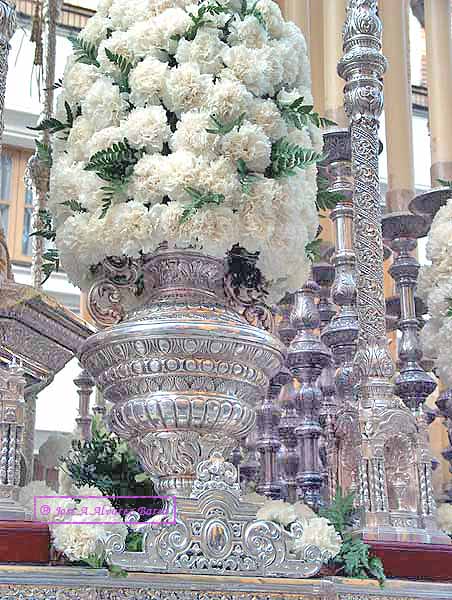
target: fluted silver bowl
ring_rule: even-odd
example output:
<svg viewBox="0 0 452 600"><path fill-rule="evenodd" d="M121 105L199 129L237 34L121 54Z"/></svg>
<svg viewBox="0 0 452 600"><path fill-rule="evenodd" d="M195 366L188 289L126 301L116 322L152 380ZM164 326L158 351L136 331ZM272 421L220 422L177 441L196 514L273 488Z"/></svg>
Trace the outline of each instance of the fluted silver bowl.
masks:
<svg viewBox="0 0 452 600"><path fill-rule="evenodd" d="M91 337L83 346L80 353L80 361L93 378L106 400L114 404L109 417L112 429L136 449L149 473L156 479L160 493L184 496L189 494L198 463L206 458L213 448L228 450L253 427L255 416L255 406L265 393L270 378L279 371L283 360L284 346L271 334L250 324L227 304L223 289L224 269L223 262L190 250L166 251L145 258L144 277L145 291L142 306L129 312L121 322Z"/></svg>

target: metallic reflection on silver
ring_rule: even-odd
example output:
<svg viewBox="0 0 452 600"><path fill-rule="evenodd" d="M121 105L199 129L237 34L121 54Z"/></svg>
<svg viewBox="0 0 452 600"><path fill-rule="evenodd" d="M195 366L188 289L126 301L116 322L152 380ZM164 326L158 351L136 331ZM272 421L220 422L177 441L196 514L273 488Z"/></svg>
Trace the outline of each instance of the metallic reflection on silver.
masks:
<svg viewBox="0 0 452 600"><path fill-rule="evenodd" d="M291 552L294 540L303 536L303 528L299 523L293 524L289 532L274 522L255 520L257 505L240 501L240 489L237 470L232 463L226 462L220 453L214 452L210 459L199 464L192 494L190 499L176 499L176 512L169 511L169 517L158 516L143 524L133 524L134 528L144 533L143 552L138 553L126 552L119 544L115 535L104 541L106 554L110 563L130 571L230 575L302 578L312 577L318 573L323 562L328 561L328 554L312 544L305 547L300 558L296 558Z"/></svg>
<svg viewBox="0 0 452 600"><path fill-rule="evenodd" d="M255 408L267 389L270 380L281 368L285 352L282 343L265 330L251 325L229 305L224 292L225 271L223 262L192 250L168 250L162 247L155 254L144 257L140 265L128 260L113 259L99 269L99 279L93 285L89 298L92 315L99 315L102 323L121 321L87 340L80 353L80 362L94 380L105 400L114 404L109 417L112 429L136 449L145 468L156 480L158 493L189 497L199 462L205 460L213 449L222 448L226 456L255 424ZM136 295L136 281L140 275L144 284L144 294ZM119 270L122 277L108 277ZM108 288L108 295L99 292Z"/></svg>

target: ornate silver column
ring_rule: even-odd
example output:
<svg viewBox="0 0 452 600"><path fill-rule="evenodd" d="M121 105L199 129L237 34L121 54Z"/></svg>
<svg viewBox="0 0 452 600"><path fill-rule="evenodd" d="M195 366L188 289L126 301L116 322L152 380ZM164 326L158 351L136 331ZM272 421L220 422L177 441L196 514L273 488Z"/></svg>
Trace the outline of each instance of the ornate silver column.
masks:
<svg viewBox="0 0 452 600"><path fill-rule="evenodd" d="M337 413L338 406L336 400L335 377L336 369L333 356L331 361L323 370L318 382L322 395L322 401L319 418L322 429L322 435L320 439L320 459L323 482L322 489L323 498L328 503L334 496L334 489L336 478L335 467L337 463L335 459L336 449L336 438L335 434ZM312 266L313 279L320 287L318 308L320 319L320 332L324 331L330 323L332 318L337 314L331 299L331 288L335 278L335 267L325 258Z"/></svg>
<svg viewBox="0 0 452 600"><path fill-rule="evenodd" d="M282 444L279 439L278 428L281 416L281 412L277 404L278 397L282 389L291 379L290 372L284 367L270 382L269 389L263 403L257 410L257 429L258 433L257 448L261 455L261 477L256 488L257 493L267 496L268 498L277 499L281 498L283 486L278 471L277 458L277 454Z"/></svg>
<svg viewBox="0 0 452 600"><path fill-rule="evenodd" d="M360 429L362 444L362 461L360 467L360 503L362 507L362 532L368 539L391 540L410 540L418 542L450 542L438 529L435 520L436 505L433 497L431 481L431 459L428 442L423 432L419 432L416 421L412 414L395 395L392 381L395 371L386 336L383 259L383 244L381 226L381 204L378 163L379 147L378 130L383 104L383 76L387 64L381 50L381 22L378 16L376 0L349 0L346 23L344 29L344 56L339 65L339 73L345 80L345 107L351 119L352 163L355 186L353 201L354 213L354 245L357 261L357 308L360 333L354 367L358 393Z"/></svg>
<svg viewBox="0 0 452 600"><path fill-rule="evenodd" d="M90 403L90 399L93 391L94 383L92 379L86 371L82 370L79 376L73 381L77 388L77 392L79 396L79 415L76 419L78 436L80 440L87 441L91 439L91 425L92 419L89 413Z"/></svg>
<svg viewBox="0 0 452 600"><path fill-rule="evenodd" d="M4 125L4 108L6 88L6 84L8 69L8 59L10 47L9 43L16 29L16 14L15 5L11 2L7 0L0 0L0 152Z"/></svg>
<svg viewBox="0 0 452 600"><path fill-rule="evenodd" d="M420 266L414 254L417 247L417 239L426 235L430 224L421 216L408 213L393 213L384 217L382 222L384 238L388 240L395 256L393 264L390 268L390 273L396 284L396 289L400 297L400 311L401 317L398 326L402 333L399 345L400 372L395 381L395 391L417 418L423 419L420 413L425 400L436 389L436 383L424 370L421 365L422 351L418 334L419 324L416 313L415 298L415 293Z"/></svg>
<svg viewBox="0 0 452 600"><path fill-rule="evenodd" d="M62 0L44 0L43 5L44 31L44 43L45 47L44 58L44 101L40 120L48 119L53 115L54 101L55 68L56 54L56 29L59 12ZM33 187L33 211L32 230L37 231L43 228L41 213L46 207L48 193L49 189L50 165L40 154L37 149L34 155L30 158L25 179L27 185ZM39 236L32 236L32 283L35 288L41 289L43 280L43 269L44 239ZM43 131L38 138L40 143L50 148L50 137L48 131Z"/></svg>
<svg viewBox="0 0 452 600"><path fill-rule="evenodd" d="M319 340L318 332L320 325L320 318L316 302L316 297L319 292L319 286L313 281L308 281L299 292L295 292L295 303L291 319L293 327L297 330L297 334L289 346L288 357L288 367L292 374L301 384L301 388L296 397L296 409L300 421L295 430L295 434L298 441L299 463L297 479L300 499L312 507L317 508L322 504L321 491L323 479L321 473L319 449L319 439L322 433L319 418L322 399L321 391L318 385L318 378L331 359L331 354L324 344Z"/></svg>
<svg viewBox="0 0 452 600"><path fill-rule="evenodd" d="M21 462L22 438L24 423L24 396L25 380L22 370L14 360L6 369L0 368L0 442L1 446L0 453L0 520L25 520L26 516L25 510L17 503L21 474Z"/></svg>
<svg viewBox="0 0 452 600"><path fill-rule="evenodd" d="M33 390L26 394L24 410L24 421L23 444L23 453L25 465L25 472L22 479L25 486L33 480L34 447L35 437L36 411L36 398L37 394Z"/></svg>
<svg viewBox="0 0 452 600"><path fill-rule="evenodd" d="M377 0L350 0L344 32L344 56L339 63L338 72L345 81L345 108L351 119L352 162L354 179L354 246L357 263L357 305L359 328L358 350L355 360L355 370L362 400L365 405L371 405L375 401L384 405L391 402L393 390L390 380L394 373L394 366L388 347L386 335L383 258L383 243L381 229L381 197L379 181L379 121L383 108L383 75L386 69L386 61L381 51L382 25L377 13Z"/></svg>
<svg viewBox="0 0 452 600"><path fill-rule="evenodd" d="M336 368L335 383L335 402L337 406L337 418L329 427L334 427L334 440L331 436L327 448L329 476L329 494L334 495L338 483L343 489L357 491L359 466L361 461L358 406L353 394L353 362L356 350L358 334L358 322L356 310L356 286L355 275L356 261L353 245L352 233L353 227L353 179L351 171L351 138L348 130L337 130L328 132L324 136L324 146L327 157L326 165L326 173L329 180L329 190L340 194L342 198L330 215L334 227L336 252L333 259L335 267L335 278L332 288L332 297L339 310L322 333L322 341L331 349Z"/></svg>

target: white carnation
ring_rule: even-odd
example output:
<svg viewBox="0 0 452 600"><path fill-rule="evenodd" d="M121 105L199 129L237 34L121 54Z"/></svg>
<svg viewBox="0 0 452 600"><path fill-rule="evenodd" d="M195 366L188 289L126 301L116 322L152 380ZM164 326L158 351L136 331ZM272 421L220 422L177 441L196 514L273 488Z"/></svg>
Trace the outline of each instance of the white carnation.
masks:
<svg viewBox="0 0 452 600"><path fill-rule="evenodd" d="M97 80L91 87L82 102L82 115L91 121L95 130L97 131L103 128L118 125L124 110L124 100L121 96L118 86L114 85L112 80L103 77Z"/></svg>
<svg viewBox="0 0 452 600"><path fill-rule="evenodd" d="M110 127L107 127L94 133L88 142L86 154L90 158L97 152L111 148L114 144L123 141L124 137L124 132L122 128L117 126Z"/></svg>
<svg viewBox="0 0 452 600"><path fill-rule="evenodd" d="M135 0L132 2L129 0L112 0L111 6L108 12L113 28L125 31L137 22L143 21L151 17L154 13L151 8L154 0Z"/></svg>
<svg viewBox="0 0 452 600"><path fill-rule="evenodd" d="M98 0L97 7L97 14L103 17L107 17L112 4L113 0Z"/></svg>
<svg viewBox="0 0 452 600"><path fill-rule="evenodd" d="M242 83L251 92L258 96L263 94L268 88L268 82L270 78L269 63L262 58L264 58L260 50L249 48L244 45L238 45L240 46L228 47L222 52L222 58L225 64L229 68L222 71L222 77L236 79Z"/></svg>
<svg viewBox="0 0 452 600"><path fill-rule="evenodd" d="M108 29L112 26L111 21L100 14L96 14L88 20L85 26L79 34L79 38L96 47L102 40L106 38Z"/></svg>
<svg viewBox="0 0 452 600"><path fill-rule="evenodd" d="M121 122L121 130L131 146L137 148L145 148L148 153L162 152L163 144L169 140L171 133L167 120L165 110L160 106L149 106L144 108L138 108L132 111L126 120Z"/></svg>
<svg viewBox="0 0 452 600"><path fill-rule="evenodd" d="M95 131L93 121L83 115L77 118L76 118L71 129L70 130L67 142L71 159L75 161L86 161L89 157L87 149L88 148L88 144Z"/></svg>
<svg viewBox="0 0 452 600"><path fill-rule="evenodd" d="M216 74L224 67L221 58L222 51L228 47L219 39L217 30L206 28L199 30L194 40L190 42L184 39L180 40L175 57L179 64L190 63L198 63L201 73L210 74Z"/></svg>
<svg viewBox="0 0 452 600"><path fill-rule="evenodd" d="M282 500L272 500L274 501L269 501L257 512L256 519L258 520L271 521L281 525L287 527L298 519L297 513L293 505L285 502Z"/></svg>
<svg viewBox="0 0 452 600"><path fill-rule="evenodd" d="M270 164L271 148L271 143L261 127L257 126L245 121L239 129L235 128L234 130L223 137L222 146L223 153L235 163L240 159L244 161L250 171L263 173Z"/></svg>
<svg viewBox="0 0 452 600"><path fill-rule="evenodd" d="M107 52L120 56L130 62L133 62L134 57L129 45L129 35L127 32L119 31L114 31L108 39L102 41L98 50L98 57L97 59L103 72L108 75L119 76L121 72L120 68L107 56Z"/></svg>
<svg viewBox="0 0 452 600"><path fill-rule="evenodd" d="M202 250L205 254L219 258L223 258L231 246L231 240L237 239L237 220L235 215L231 209L220 205L221 206L205 207L199 209L189 218L187 226L191 228L192 233L191 240L193 246Z"/></svg>
<svg viewBox="0 0 452 600"><path fill-rule="evenodd" d="M250 121L261 127L264 132L272 141L276 141L286 136L287 136L288 131L286 123L282 117L280 111L274 101L270 99L264 100L257 99L251 106L248 116Z"/></svg>
<svg viewBox="0 0 452 600"><path fill-rule="evenodd" d="M236 119L241 115L247 113L253 102L253 97L243 84L237 81L225 79L215 82L215 85L210 90L206 100L209 111L221 120L228 123Z"/></svg>
<svg viewBox="0 0 452 600"><path fill-rule="evenodd" d="M231 33L227 41L232 45L240 45L242 44L250 48L261 48L268 43L268 35L265 29L254 16L248 14L243 21L240 17L236 17L230 27Z"/></svg>
<svg viewBox="0 0 452 600"><path fill-rule="evenodd" d="M262 15L266 24L269 34L274 38L279 38L283 35L285 22L282 16L281 10L278 5L274 0L259 0L256 7Z"/></svg>
<svg viewBox="0 0 452 600"><path fill-rule="evenodd" d="M155 204L162 201L164 194L164 183L166 167L166 157L159 155L145 155L135 166L130 186L130 192L135 199L145 203Z"/></svg>
<svg viewBox="0 0 452 600"><path fill-rule="evenodd" d="M317 546L323 552L328 553L328 559L334 558L339 552L341 548L342 542L341 538L329 521L325 518L317 517L303 522L303 534L294 540L292 548L293 553L303 558L304 552L311 546Z"/></svg>
<svg viewBox="0 0 452 600"><path fill-rule="evenodd" d="M218 149L220 139L218 135L207 131L208 129L212 129L214 125L210 115L207 111L194 110L182 113L180 121L177 124L177 128L172 137L170 142L170 146L173 151L180 150L187 150L197 155L210 156L214 154Z"/></svg>
<svg viewBox="0 0 452 600"><path fill-rule="evenodd" d="M141 107L147 104L160 104L160 99L164 89L164 84L168 74L168 68L167 64L156 59L152 56L148 56L132 70L129 78L129 82L131 90L130 99L135 106Z"/></svg>
<svg viewBox="0 0 452 600"><path fill-rule="evenodd" d="M76 62L72 56L68 61L64 74L64 78L65 96L71 106L74 106L80 103L82 99L88 92L91 87L100 76L99 70L92 65L88 65Z"/></svg>
<svg viewBox="0 0 452 600"><path fill-rule="evenodd" d="M164 104L167 109L179 115L183 112L202 107L211 93L212 81L211 75L201 74L198 64L186 63L171 70L166 80L162 99Z"/></svg>

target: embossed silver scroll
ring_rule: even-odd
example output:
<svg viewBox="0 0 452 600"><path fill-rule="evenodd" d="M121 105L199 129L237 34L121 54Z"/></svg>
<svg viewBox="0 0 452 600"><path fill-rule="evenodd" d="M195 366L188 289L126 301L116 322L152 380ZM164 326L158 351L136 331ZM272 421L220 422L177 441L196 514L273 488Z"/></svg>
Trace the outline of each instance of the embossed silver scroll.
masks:
<svg viewBox="0 0 452 600"><path fill-rule="evenodd" d="M431 486L431 459L428 440L418 429L416 421L409 409L395 396L392 380L395 371L386 336L383 258L378 160L379 150L379 120L383 107L383 87L382 78L386 68L386 61L381 51L382 25L377 12L377 0L349 0L344 35L344 55L339 64L338 72L345 81L345 108L351 120L352 168L355 184L353 201L354 215L354 246L357 264L357 308L359 327L358 347L354 363L354 372L358 395L360 432L362 443L362 458L359 470L360 503L362 507L362 530L366 538L384 540L411 540L419 542L447 542L446 537L439 531L435 521L436 508Z"/></svg>

